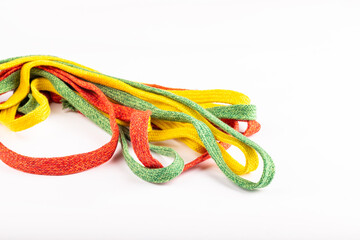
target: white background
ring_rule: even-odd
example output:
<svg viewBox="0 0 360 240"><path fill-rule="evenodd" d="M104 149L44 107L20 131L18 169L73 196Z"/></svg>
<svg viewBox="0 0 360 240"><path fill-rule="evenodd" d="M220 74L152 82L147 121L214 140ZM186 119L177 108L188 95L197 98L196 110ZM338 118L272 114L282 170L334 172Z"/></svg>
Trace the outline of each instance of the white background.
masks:
<svg viewBox="0 0 360 240"><path fill-rule="evenodd" d="M111 161L97 168L78 174L60 177L36 176L17 171L0 162L0 239L327 239L360 239L359 180L359 117L360 13L360 1L126 1L34 1L1 1L1 18L0 59L31 54L50 54L69 59L111 75L131 80L192 89L233 89L247 94L258 107L258 120L262 125L261 131L252 138L270 153L276 164L277 173L271 185L264 189L252 192L242 190L231 183L211 160L163 185L155 185L142 181L130 171L120 153L120 148ZM0 125L0 141L17 152L32 156L61 156L89 151L99 147L110 139L108 135L80 114L63 112L60 105L51 105L53 112L46 121L26 131L14 133ZM179 146L175 146L187 162L197 155ZM256 180L261 173L259 169L247 178ZM232 150L238 159L242 160L239 152Z"/></svg>

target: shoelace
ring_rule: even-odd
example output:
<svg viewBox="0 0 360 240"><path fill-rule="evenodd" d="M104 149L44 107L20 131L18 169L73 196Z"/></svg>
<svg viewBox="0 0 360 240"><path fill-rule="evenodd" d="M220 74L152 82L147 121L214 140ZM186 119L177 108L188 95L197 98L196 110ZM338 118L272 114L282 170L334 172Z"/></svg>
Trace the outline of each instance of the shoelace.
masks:
<svg viewBox="0 0 360 240"><path fill-rule="evenodd" d="M8 59L0 61L0 94L13 91L13 95L6 101L0 104L0 122L15 132L29 128L46 119L50 113L50 102L62 102L63 106L84 115L112 136L111 141L95 151L63 157L49 158L32 158L15 153L0 143L0 159L13 168L29 173L51 175L62 175L75 173L95 167L109 160L114 153L119 140L121 144L125 160L132 171L141 178L149 182L160 183L169 181L188 169L211 157L227 177L240 187L247 189L254 189L268 186L274 175L274 165L270 157L262 148L247 137L259 131L260 126L256 121L256 107L250 104L250 99L245 95L231 90L193 90L169 88L157 85L138 83L105 75L73 62L52 56L29 56ZM177 152L170 147L158 146L150 143L170 139L180 140L190 148L203 155L186 164ZM254 171L258 166L258 153L264 162L263 174L258 182L252 182L239 176ZM232 144L243 152L246 160L245 166L239 163L226 151ZM171 164L165 167L157 159L152 156L151 151L174 159ZM243 134L238 131L238 121L246 121L249 125ZM140 163L129 154L128 141L131 141L135 153Z"/></svg>

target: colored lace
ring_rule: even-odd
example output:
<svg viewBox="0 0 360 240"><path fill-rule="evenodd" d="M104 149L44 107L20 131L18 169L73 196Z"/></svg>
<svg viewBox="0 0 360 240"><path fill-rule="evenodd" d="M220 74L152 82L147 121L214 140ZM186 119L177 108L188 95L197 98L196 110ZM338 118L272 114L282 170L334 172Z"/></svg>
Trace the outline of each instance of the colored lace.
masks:
<svg viewBox="0 0 360 240"><path fill-rule="evenodd" d="M196 90L176 89L150 84L144 84L108 76L73 62L50 56L29 56L9 59L0 61L0 94L13 91L13 95L6 101L0 104L0 122L15 132L29 128L46 119L50 113L49 101L62 102L64 107L81 113L112 135L110 142L92 152L57 158L32 158L15 153L0 143L0 159L10 166L22 171L36 174L57 175L71 174L95 167L109 160L114 153L118 139L122 145L124 158L131 170L139 177L149 182L160 183L169 181L188 169L211 157L227 177L239 186L248 189L265 187L270 183L274 175L274 165L271 158L262 148L247 137L259 131L260 126L256 121L256 107L250 104L250 99L243 94L228 90ZM158 146L150 143L170 139L178 139L202 156L186 164L177 152L170 147ZM263 174L258 182L252 182L239 176L254 171L258 166L258 153L264 162ZM226 151L232 144L244 153L246 164L242 165ZM158 160L152 156L151 151L174 159L170 165L165 167ZM238 132L238 121L247 121L248 127L244 133ZM128 140L131 142L139 163L129 153Z"/></svg>

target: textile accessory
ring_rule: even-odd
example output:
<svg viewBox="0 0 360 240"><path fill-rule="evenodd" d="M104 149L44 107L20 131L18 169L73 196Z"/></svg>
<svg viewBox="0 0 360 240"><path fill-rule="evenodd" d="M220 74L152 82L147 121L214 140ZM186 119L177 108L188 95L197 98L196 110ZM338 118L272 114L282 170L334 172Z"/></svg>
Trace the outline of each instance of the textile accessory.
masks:
<svg viewBox="0 0 360 240"><path fill-rule="evenodd" d="M166 87L154 84L140 83L109 76L71 61L51 56L27 56L0 60L0 95L12 91L14 92L7 101L0 103L0 123L14 131L23 131L45 120L50 115L50 102L61 103L64 108L81 113L111 135L111 141L94 151L64 157L44 158L36 158L20 155L0 143L0 159L9 166L27 173L47 175L63 175L76 173L96 167L110 160L120 142L125 161L135 174L146 181L156 183L163 183L171 180L185 171L208 159L212 158L223 173L238 186L250 190L267 186L272 181L275 171L274 164L270 156L257 144L248 138L260 130L260 125L256 120L256 107L250 104L250 99L244 94L229 90L193 90ZM184 143L191 149L201 154L198 158L186 163L175 150L166 146L160 146L153 143L172 139L175 139ZM239 176L257 170L260 155L264 164L262 176L258 182L252 182ZM245 159L245 166L234 159L226 150L231 146L235 146L243 152ZM173 158L172 163L164 167L159 160L153 157L152 152ZM244 133L239 132L239 121L247 122L247 128ZM130 141L138 160L134 159L128 150Z"/></svg>

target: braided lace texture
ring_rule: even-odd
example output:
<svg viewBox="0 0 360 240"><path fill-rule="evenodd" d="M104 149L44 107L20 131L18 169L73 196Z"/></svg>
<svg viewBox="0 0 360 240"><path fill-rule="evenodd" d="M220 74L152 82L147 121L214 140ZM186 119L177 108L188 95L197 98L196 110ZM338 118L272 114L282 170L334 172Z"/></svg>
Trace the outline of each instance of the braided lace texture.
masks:
<svg viewBox="0 0 360 240"><path fill-rule="evenodd" d="M185 171L208 159L212 158L223 173L238 186L250 190L267 186L272 181L275 171L274 164L270 156L257 144L248 138L260 130L260 125L256 120L256 107L250 104L250 99L244 94L229 90L191 90L165 87L153 84L139 83L106 75L71 61L51 56L28 56L0 60L0 95L13 90L13 94L7 101L0 103L0 123L6 126L13 131L21 131L31 127L44 120L50 115L50 102L62 103L64 108L81 113L111 135L111 141L94 151L64 157L44 158L35 158L18 154L0 143L0 159L9 166L27 173L47 175L62 175L71 174L87 170L107 162L113 155L119 142L122 146L122 150L126 163L135 174L144 180L155 183L163 183L171 180ZM175 139L184 143L191 149L201 154L198 158L186 163L175 150L166 146L159 146L151 143L171 139ZM257 169L260 156L264 164L262 176L257 183L244 179L241 175L249 173ZM243 166L226 151L232 145L241 150L245 157L246 162ZM173 158L172 163L165 167L157 159L152 156L152 152ZM128 141L130 140L139 162L134 159L129 152ZM247 129L243 132L239 132L239 121L247 122Z"/></svg>

